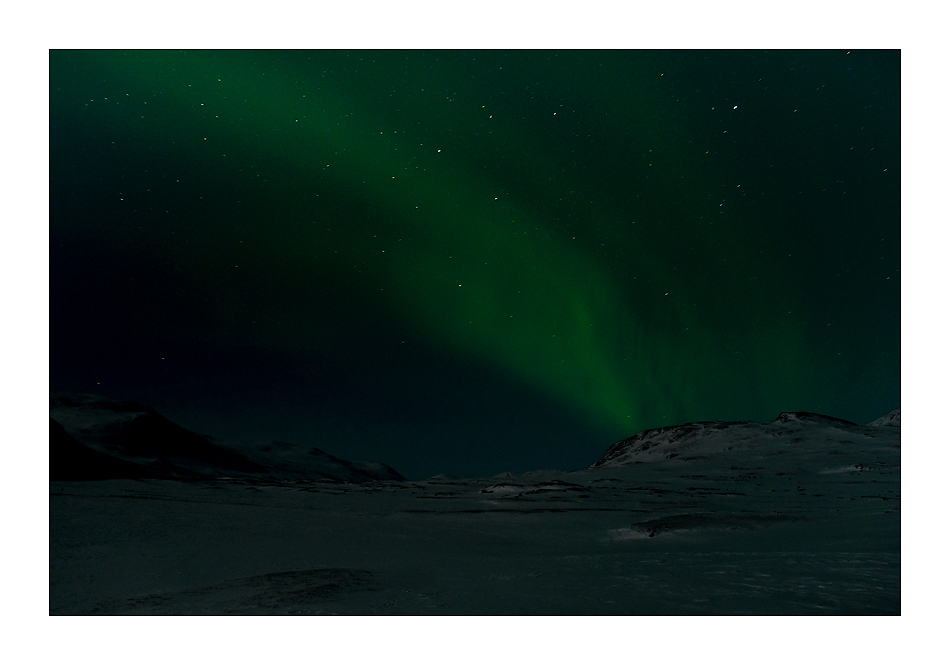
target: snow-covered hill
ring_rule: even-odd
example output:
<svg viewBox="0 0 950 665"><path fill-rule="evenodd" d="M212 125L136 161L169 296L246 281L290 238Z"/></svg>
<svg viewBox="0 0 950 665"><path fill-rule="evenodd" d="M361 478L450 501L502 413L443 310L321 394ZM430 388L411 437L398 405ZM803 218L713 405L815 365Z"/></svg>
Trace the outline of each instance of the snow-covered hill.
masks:
<svg viewBox="0 0 950 665"><path fill-rule="evenodd" d="M709 460L729 454L742 460L744 464L757 463L770 460L769 464L819 466L826 465L839 456L861 452L865 456L872 456L895 445L899 456L899 430L881 426L889 423L894 413L867 426L860 426L842 419L806 412L784 412L770 423L706 421L647 430L614 444L591 468L609 468L662 460ZM899 410L896 419L899 429Z"/></svg>
<svg viewBox="0 0 950 665"><path fill-rule="evenodd" d="M141 477L185 478L194 477L213 478L243 476L273 479L330 479L348 482L403 479L399 473L384 464L342 460L315 448L308 449L286 442L226 442L192 432L168 420L150 407L133 402L115 400L98 395L54 394L50 398L51 436L51 471L55 468L60 475L71 466L70 478L130 477L138 471ZM75 445L53 446L53 441L65 441L58 427L79 445L97 454L78 453ZM64 463L64 451L73 456L81 454L84 464Z"/></svg>
<svg viewBox="0 0 950 665"><path fill-rule="evenodd" d="M900 409L898 409L870 423L869 426L890 426L899 427L901 426Z"/></svg>
<svg viewBox="0 0 950 665"><path fill-rule="evenodd" d="M50 461L50 481L89 480L102 480L107 479L161 477L151 469L142 465L118 459L92 449L82 444L67 432L60 423L50 418L50 439L49 443Z"/></svg>

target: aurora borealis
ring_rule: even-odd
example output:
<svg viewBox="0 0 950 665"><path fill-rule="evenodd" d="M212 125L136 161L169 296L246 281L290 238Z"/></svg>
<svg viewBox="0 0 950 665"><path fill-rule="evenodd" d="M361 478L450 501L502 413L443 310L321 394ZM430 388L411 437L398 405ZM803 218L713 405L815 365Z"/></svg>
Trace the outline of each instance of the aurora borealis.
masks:
<svg viewBox="0 0 950 665"><path fill-rule="evenodd" d="M613 442L648 428L700 420L770 420L782 411L813 411L864 423L900 406L900 51L359 51L51 51L50 56L50 389L91 392L147 403L183 426L221 438L280 438L346 458L385 461L410 478L442 473L467 475L587 466Z"/></svg>

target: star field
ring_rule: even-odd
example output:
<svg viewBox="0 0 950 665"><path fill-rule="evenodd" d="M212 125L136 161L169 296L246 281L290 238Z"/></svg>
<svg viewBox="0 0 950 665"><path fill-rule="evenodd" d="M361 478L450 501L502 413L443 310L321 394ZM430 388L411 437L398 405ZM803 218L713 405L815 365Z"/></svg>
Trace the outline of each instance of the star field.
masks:
<svg viewBox="0 0 950 665"><path fill-rule="evenodd" d="M647 428L699 420L770 420L782 411L813 411L865 423L900 406L900 52L782 51L302 51L52 51L50 55L51 389L100 393L148 403L186 427L222 438L283 438L343 457L383 461L410 477L445 472L464 475L586 466L614 442Z"/></svg>

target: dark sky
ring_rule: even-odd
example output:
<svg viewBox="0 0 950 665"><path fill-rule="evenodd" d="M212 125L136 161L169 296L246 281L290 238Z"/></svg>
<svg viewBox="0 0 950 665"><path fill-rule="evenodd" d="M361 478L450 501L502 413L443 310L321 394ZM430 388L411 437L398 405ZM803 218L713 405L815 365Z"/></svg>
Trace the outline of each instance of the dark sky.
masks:
<svg viewBox="0 0 950 665"><path fill-rule="evenodd" d="M900 51L304 51L51 51L50 56L50 388L141 401L187 428L225 439L283 439L350 459L387 462L409 478L444 473L466 476L588 466L614 442L644 429L699 420L771 420L782 411L813 411L864 423L900 406Z"/></svg>

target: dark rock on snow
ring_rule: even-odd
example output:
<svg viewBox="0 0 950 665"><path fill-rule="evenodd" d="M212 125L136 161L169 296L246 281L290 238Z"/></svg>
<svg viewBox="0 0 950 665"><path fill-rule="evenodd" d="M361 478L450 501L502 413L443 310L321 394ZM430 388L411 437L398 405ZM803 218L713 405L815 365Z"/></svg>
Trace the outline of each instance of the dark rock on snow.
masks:
<svg viewBox="0 0 950 665"><path fill-rule="evenodd" d="M50 481L57 481L123 479L157 477L156 473L142 465L118 459L92 449L82 444L67 432L60 423L50 418Z"/></svg>

